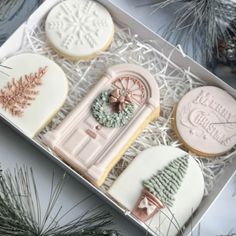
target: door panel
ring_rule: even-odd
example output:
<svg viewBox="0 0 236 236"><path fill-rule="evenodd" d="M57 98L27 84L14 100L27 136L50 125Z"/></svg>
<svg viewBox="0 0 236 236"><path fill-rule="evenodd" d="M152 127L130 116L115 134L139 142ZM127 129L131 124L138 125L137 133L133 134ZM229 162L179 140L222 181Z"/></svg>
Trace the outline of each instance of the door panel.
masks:
<svg viewBox="0 0 236 236"><path fill-rule="evenodd" d="M79 160L83 165L88 166L94 162L94 158L98 152L101 147L101 145L94 141L90 139L86 144L87 145L84 145L80 151L80 152L77 153L76 158L76 159L80 159Z"/></svg>
<svg viewBox="0 0 236 236"><path fill-rule="evenodd" d="M68 137L67 137L66 141L64 141L63 145L66 152L67 152L73 156L77 150L77 147L82 146L83 146L86 141L87 139L88 141L88 136L87 138L84 134L83 136L83 131L79 129L77 129Z"/></svg>
<svg viewBox="0 0 236 236"><path fill-rule="evenodd" d="M72 134L68 134L61 144L62 148L67 152L67 158L74 159L78 160L82 164L84 168L89 168L100 156L103 152L109 141L113 136L115 136L120 129L112 129L103 127L94 119L89 110L88 110L82 114L78 117L76 129L75 131L73 126L71 127L71 131L67 131Z"/></svg>

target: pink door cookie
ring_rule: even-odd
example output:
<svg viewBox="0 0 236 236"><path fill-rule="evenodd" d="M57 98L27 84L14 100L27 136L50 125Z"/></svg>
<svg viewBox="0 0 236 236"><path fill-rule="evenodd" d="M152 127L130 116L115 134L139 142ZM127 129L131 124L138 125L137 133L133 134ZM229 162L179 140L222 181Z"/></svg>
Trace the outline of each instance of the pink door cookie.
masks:
<svg viewBox="0 0 236 236"><path fill-rule="evenodd" d="M44 137L44 142L52 149L66 162L96 185L99 186L103 183L110 170L118 162L122 155L148 123L159 115L159 88L153 76L145 69L137 65L129 64L111 66L100 80L80 103L55 130L47 133Z"/></svg>

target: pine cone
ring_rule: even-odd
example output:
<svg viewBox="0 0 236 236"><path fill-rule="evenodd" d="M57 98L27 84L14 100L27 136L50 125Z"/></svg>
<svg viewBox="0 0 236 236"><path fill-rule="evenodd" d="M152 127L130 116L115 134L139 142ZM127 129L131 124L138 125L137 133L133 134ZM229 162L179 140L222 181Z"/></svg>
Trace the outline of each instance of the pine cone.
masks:
<svg viewBox="0 0 236 236"><path fill-rule="evenodd" d="M217 62L222 64L231 66L232 67L236 66L236 18L235 20L231 22L230 27L226 30L228 30L228 36L225 38L224 39L222 38L218 40L218 48L216 48L216 49L218 53L216 53L217 57Z"/></svg>
<svg viewBox="0 0 236 236"><path fill-rule="evenodd" d="M224 64L230 65L231 66L235 66L236 64L236 36L233 36L233 37L227 40L219 40L219 44L218 49L219 50L218 61Z"/></svg>

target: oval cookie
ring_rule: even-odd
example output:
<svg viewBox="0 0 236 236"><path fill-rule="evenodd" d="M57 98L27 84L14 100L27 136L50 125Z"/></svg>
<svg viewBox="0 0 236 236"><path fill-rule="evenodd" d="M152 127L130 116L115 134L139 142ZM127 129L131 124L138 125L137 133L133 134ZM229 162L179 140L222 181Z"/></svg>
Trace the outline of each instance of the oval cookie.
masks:
<svg viewBox="0 0 236 236"><path fill-rule="evenodd" d="M94 1L88 0L66 0L55 6L50 12L46 20L45 31L46 29L46 35L53 48L60 54L72 60L89 59L96 56L99 52L107 49L112 41L114 33L114 25L110 13L100 4Z"/></svg>
<svg viewBox="0 0 236 236"><path fill-rule="evenodd" d="M204 156L215 156L220 155L230 150L236 143L236 100L225 91L217 87L211 86L205 86L194 89L186 94L179 102L176 109L175 114L174 126L177 134L185 146L191 151Z"/></svg>
<svg viewBox="0 0 236 236"><path fill-rule="evenodd" d="M28 138L33 138L50 120L63 104L66 98L68 89L68 84L66 76L60 67L54 62L45 57L40 55L27 53L28 54L21 54L11 57L4 61L2 65L12 68L7 70L8 76L2 76L0 80L0 111L1 115L22 131Z"/></svg>
<svg viewBox="0 0 236 236"><path fill-rule="evenodd" d="M167 235L172 236L176 235L196 209L200 203L204 192L204 182L202 173L200 167L194 159L181 149L168 146L158 146L146 150L140 153L123 172L114 183L108 191L110 196L114 199L122 206L131 211L134 217L144 222L152 231L162 235Z"/></svg>

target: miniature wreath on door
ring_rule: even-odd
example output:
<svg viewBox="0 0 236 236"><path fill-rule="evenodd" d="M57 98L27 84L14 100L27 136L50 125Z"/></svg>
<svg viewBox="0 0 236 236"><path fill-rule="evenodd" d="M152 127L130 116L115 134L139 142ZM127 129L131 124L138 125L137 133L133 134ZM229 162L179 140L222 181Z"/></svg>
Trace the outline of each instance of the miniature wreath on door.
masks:
<svg viewBox="0 0 236 236"><path fill-rule="evenodd" d="M126 76L117 78L112 84L112 88L104 91L100 94L98 96L94 101L91 108L92 114L99 124L106 127L111 128L116 128L121 127L127 124L132 118L140 105L144 103L146 96L145 86L144 86L143 82L136 78L131 76Z"/></svg>

